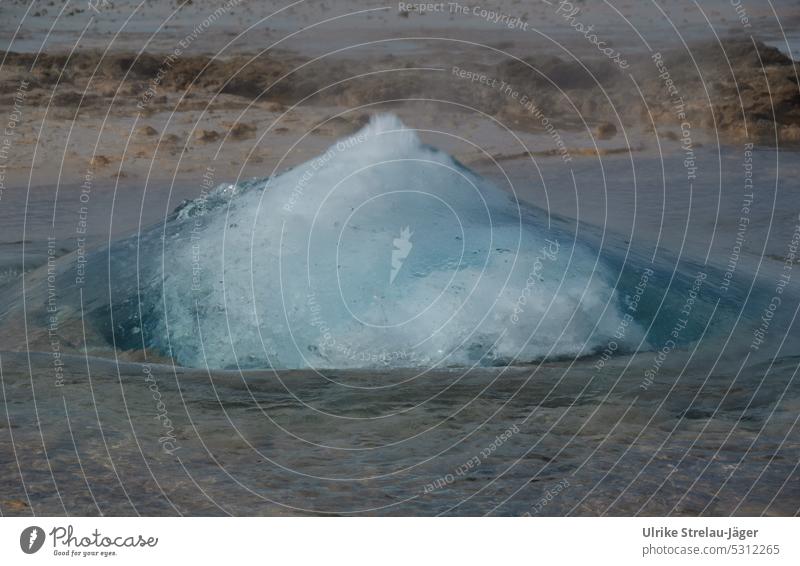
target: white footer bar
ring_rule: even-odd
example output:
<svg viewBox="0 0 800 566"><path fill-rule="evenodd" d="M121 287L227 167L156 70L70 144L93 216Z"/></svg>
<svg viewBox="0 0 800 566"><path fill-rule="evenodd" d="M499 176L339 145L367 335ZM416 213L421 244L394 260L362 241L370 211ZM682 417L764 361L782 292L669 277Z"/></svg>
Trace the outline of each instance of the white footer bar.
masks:
<svg viewBox="0 0 800 566"><path fill-rule="evenodd" d="M489 564L547 564L549 560L571 564L581 560L619 565L624 564L800 564L800 518L689 518L685 519L631 518L139 518L1 518L0 523L0 561L4 564L92 563L113 564L162 564L188 560L203 564L306 564L344 565Z"/></svg>

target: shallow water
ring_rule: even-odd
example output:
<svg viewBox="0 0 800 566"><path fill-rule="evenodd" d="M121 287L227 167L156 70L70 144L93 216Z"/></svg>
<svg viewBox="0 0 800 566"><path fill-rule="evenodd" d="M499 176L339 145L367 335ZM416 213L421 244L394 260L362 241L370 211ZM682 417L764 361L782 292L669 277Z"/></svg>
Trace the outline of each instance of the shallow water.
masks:
<svg viewBox="0 0 800 566"><path fill-rule="evenodd" d="M778 360L762 382L763 368L749 368L738 376L669 369L648 392L640 388L646 356L618 360L600 372L564 364L468 372L442 371L416 376L411 372L371 373L211 373L71 357L66 360L64 387L53 387L51 360L44 355L3 354L4 405L10 418L1 437L5 454L13 437L15 459L3 461L0 489L6 498L29 501L35 514L263 514L312 513L561 515L696 514L786 515L796 513L798 500L796 427L800 395L794 376L798 360ZM172 420L173 434L162 425L164 413ZM27 379L29 366L36 377Z"/></svg>

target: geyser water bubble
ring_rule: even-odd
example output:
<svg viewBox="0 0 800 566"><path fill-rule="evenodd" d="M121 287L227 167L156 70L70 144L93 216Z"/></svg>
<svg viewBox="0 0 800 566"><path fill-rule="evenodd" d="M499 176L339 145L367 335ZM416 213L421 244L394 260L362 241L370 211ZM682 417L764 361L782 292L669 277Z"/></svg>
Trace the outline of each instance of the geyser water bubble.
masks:
<svg viewBox="0 0 800 566"><path fill-rule="evenodd" d="M578 243L537 209L523 205L441 151L424 144L394 116L382 114L354 135L336 143L321 155L273 178L220 187L201 199L182 206L164 226L157 226L135 243L140 249L136 291L114 282L118 297L112 300L114 325L107 334L119 348L153 348L190 367L338 368L495 365L600 353L613 338L622 352L640 345L643 335L638 323L626 324L625 337L615 337L625 320L624 306L614 289L614 271L600 259L596 248ZM121 273L130 267L121 258L122 243L112 254Z"/></svg>

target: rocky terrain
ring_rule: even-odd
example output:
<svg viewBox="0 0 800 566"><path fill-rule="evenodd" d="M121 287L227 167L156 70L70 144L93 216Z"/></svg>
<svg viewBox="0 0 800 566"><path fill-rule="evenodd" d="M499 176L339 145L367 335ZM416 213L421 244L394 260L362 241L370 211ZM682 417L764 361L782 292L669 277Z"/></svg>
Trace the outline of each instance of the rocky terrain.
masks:
<svg viewBox="0 0 800 566"><path fill-rule="evenodd" d="M722 144L747 140L759 144L788 146L800 142L800 90L797 65L777 49L745 38L704 44L663 53L663 67L658 67L651 56L632 57L630 69L622 70L606 59L571 60L551 55L533 55L475 64L469 56L444 56L433 65L439 72L420 70L413 57L388 56L371 59L313 59L290 53L240 55L224 58L196 55L173 58L161 54L84 52L72 53L1 53L0 91L10 106L19 98L26 117L17 130L17 164L11 166L7 178L23 180L34 148L62 152L69 166L81 163L76 174L90 164L123 176L136 173L138 159L148 167L157 150L165 155L188 154L189 162L201 162L222 143L233 143L286 133L289 128L333 139L356 129L370 112L388 107L402 107L408 98L440 101L435 112L456 116L455 123L474 120L476 112L495 117L506 126L522 132L544 133L548 122L560 131L593 132L600 140L612 138L620 130L658 130L661 135L675 136L681 126L675 98L668 93L662 73L668 72L692 129L718 136ZM251 159L261 164L271 151L262 142ZM126 153L125 170L117 168ZM135 122L130 141L126 132Z"/></svg>

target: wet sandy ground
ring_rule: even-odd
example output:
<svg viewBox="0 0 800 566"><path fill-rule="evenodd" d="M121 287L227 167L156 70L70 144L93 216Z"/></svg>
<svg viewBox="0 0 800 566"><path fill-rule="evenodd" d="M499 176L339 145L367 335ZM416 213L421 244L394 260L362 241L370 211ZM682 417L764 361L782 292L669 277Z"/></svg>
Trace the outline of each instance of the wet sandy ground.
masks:
<svg viewBox="0 0 800 566"><path fill-rule="evenodd" d="M770 371L767 386L757 387L765 368L747 368L747 376L718 375L702 380L690 375L661 374L659 386L641 391L641 364L635 359L629 372L621 372L622 360L597 373L587 361L568 370L566 364L469 372L443 371L426 373L304 372L202 372L67 356L60 388L49 355L2 354L3 417L0 421L0 452L14 456L2 459L0 509L4 515L212 515L323 514L596 515L794 515L799 507L797 420L800 402L795 359L779 360Z"/></svg>

